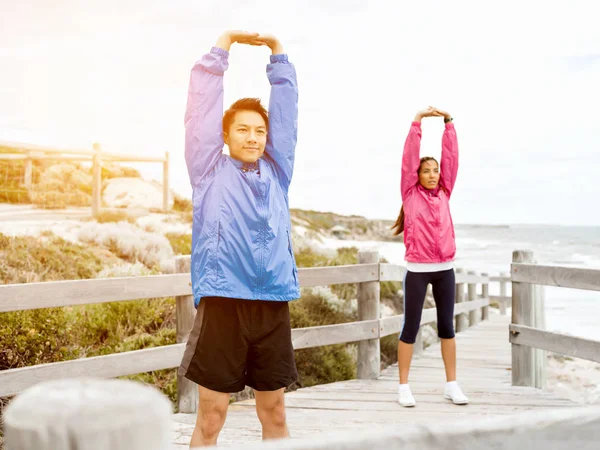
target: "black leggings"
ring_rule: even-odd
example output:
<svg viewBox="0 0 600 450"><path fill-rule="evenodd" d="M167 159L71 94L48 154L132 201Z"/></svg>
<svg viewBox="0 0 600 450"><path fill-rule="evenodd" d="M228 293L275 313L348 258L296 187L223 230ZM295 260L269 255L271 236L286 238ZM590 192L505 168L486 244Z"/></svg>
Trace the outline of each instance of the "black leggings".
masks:
<svg viewBox="0 0 600 450"><path fill-rule="evenodd" d="M404 280L404 323L400 336L400 340L409 344L414 344L419 330L422 312L428 284L432 284L432 291L436 306L437 314L438 336L443 339L449 339L455 337L454 325L455 281L455 276L453 268L445 271L420 273L407 271Z"/></svg>

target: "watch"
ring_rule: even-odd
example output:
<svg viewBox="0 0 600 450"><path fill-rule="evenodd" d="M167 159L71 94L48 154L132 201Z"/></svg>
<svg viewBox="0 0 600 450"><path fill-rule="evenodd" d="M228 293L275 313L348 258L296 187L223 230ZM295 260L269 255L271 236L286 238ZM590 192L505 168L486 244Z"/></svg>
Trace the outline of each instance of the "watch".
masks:
<svg viewBox="0 0 600 450"><path fill-rule="evenodd" d="M448 118L444 118L444 122L445 124L453 121L453 119L451 116L448 120Z"/></svg>

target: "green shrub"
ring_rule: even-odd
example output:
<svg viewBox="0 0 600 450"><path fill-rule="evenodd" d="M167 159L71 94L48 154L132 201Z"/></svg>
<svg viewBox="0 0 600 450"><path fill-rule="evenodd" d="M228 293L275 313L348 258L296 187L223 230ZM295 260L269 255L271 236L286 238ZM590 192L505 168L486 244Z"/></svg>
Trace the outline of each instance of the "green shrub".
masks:
<svg viewBox="0 0 600 450"><path fill-rule="evenodd" d="M354 378L356 369L355 363L351 355L348 351L348 345L341 344L300 350L295 351L297 368L303 385L308 386L345 380ZM349 322L356 319L353 316L346 314L335 308L323 296L315 294L314 290L305 290L301 299L290 303L290 318L292 328L300 328Z"/></svg>
<svg viewBox="0 0 600 450"><path fill-rule="evenodd" d="M118 210L101 210L96 219L97 223L120 222L124 221L130 223L135 223L135 218L129 215L126 211Z"/></svg>
<svg viewBox="0 0 600 450"><path fill-rule="evenodd" d="M174 253L177 255L191 255L192 234L186 234L168 233L164 236L166 236L170 243Z"/></svg>
<svg viewBox="0 0 600 450"><path fill-rule="evenodd" d="M322 267L326 266L329 260L326 256L315 252L307 247L303 247L295 250L295 255L296 263L299 268L308 267Z"/></svg>
<svg viewBox="0 0 600 450"><path fill-rule="evenodd" d="M292 216L305 221L309 223L309 228L315 231L327 230L331 228L336 225L335 214L327 212L320 212L309 210L291 209L290 211Z"/></svg>
<svg viewBox="0 0 600 450"><path fill-rule="evenodd" d="M90 247L72 243L61 238L47 234L41 238L27 237L8 237L0 233L0 279L7 284L41 281L66 280L93 278L103 267L104 260Z"/></svg>
<svg viewBox="0 0 600 450"><path fill-rule="evenodd" d="M76 358L78 354L77 349L73 347L72 334L77 325L69 321L69 313L63 308L50 308L46 309L0 313L0 342L2 342L2 351L0 351L0 370L61 361Z"/></svg>
<svg viewBox="0 0 600 450"><path fill-rule="evenodd" d="M0 313L0 340L3 344L0 353L0 370L113 353L175 343L175 299L169 298L118 302L80 306ZM27 237L10 237L0 234L0 275L5 283L93 278L106 266L113 266L119 259L108 252L91 245L83 246L71 243L48 233L39 238ZM157 386L164 386L166 395L173 395L173 371L157 371L147 374L135 375L139 381L155 380Z"/></svg>
<svg viewBox="0 0 600 450"><path fill-rule="evenodd" d="M397 333L384 337L380 339L380 344L381 362L383 366L388 366L397 363L398 339L399 337Z"/></svg>
<svg viewBox="0 0 600 450"><path fill-rule="evenodd" d="M101 176L102 180L125 177L130 178L141 178L141 175L138 170L130 167L124 166L114 163L103 162L101 169Z"/></svg>
<svg viewBox="0 0 600 450"><path fill-rule="evenodd" d="M176 195L175 194L174 199L173 208L172 206L173 211L182 212L192 212L193 210L193 204L191 200L186 198Z"/></svg>
<svg viewBox="0 0 600 450"><path fill-rule="evenodd" d="M165 299L150 299L107 303L103 304L88 305L75 308L73 320L77 323L79 331L75 340L85 353L85 357L144 348L158 346L162 342L175 343L175 298L169 298Z"/></svg>
<svg viewBox="0 0 600 450"><path fill-rule="evenodd" d="M345 345L334 345L328 346L297 350L295 351L296 363L302 385L307 387L319 384L323 384L352 379L356 377L356 365L351 356L347 350Z"/></svg>

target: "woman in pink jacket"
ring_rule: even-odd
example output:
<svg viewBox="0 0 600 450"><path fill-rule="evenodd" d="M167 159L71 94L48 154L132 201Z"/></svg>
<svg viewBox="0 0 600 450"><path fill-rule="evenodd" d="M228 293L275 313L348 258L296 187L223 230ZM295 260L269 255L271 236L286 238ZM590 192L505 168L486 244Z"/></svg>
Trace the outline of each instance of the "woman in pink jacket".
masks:
<svg viewBox="0 0 600 450"><path fill-rule="evenodd" d="M454 329L455 277L453 265L456 250L454 229L449 207L449 202L456 179L458 167L458 143L451 115L432 106L416 115L406 139L402 161L401 192L403 204L398 218L393 228L396 235L404 231L405 255L407 270L404 281L404 322L398 344L398 360L400 381L398 393L399 403L409 408L416 405L408 383L408 377L413 351L413 346L419 329L427 286L431 284L437 312L438 335L441 340L441 346L447 381L444 391L444 397L456 404L467 404L468 400L456 382L456 349ZM445 129L442 140L441 168L433 157L420 158L421 120L426 117L444 117Z"/></svg>

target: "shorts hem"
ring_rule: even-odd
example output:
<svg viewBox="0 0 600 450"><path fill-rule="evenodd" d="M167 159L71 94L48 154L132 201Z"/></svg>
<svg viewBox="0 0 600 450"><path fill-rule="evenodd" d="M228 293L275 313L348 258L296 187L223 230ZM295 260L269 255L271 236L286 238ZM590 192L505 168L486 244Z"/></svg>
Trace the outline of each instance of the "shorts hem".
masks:
<svg viewBox="0 0 600 450"><path fill-rule="evenodd" d="M438 334L438 338L443 339L451 339L455 338L455 334L453 334L449 336L442 336Z"/></svg>
<svg viewBox="0 0 600 450"><path fill-rule="evenodd" d="M299 376L294 378L290 378L287 382L274 382L270 384L261 385L259 388L257 383L249 383L246 385L259 392L267 392L276 391L283 388L288 388L293 385L299 382Z"/></svg>
<svg viewBox="0 0 600 450"><path fill-rule="evenodd" d="M416 339L415 339L411 341L406 339L407 338L402 338L402 336L400 336L399 338L399 342L400 341L407 344L414 344L416 341Z"/></svg>
<svg viewBox="0 0 600 450"><path fill-rule="evenodd" d="M228 393L228 394L240 392L244 390L246 385L242 382L226 384L221 384L208 382L199 378L199 377L192 378L189 374L184 374L185 378L193 382L198 385L210 390L223 393Z"/></svg>

